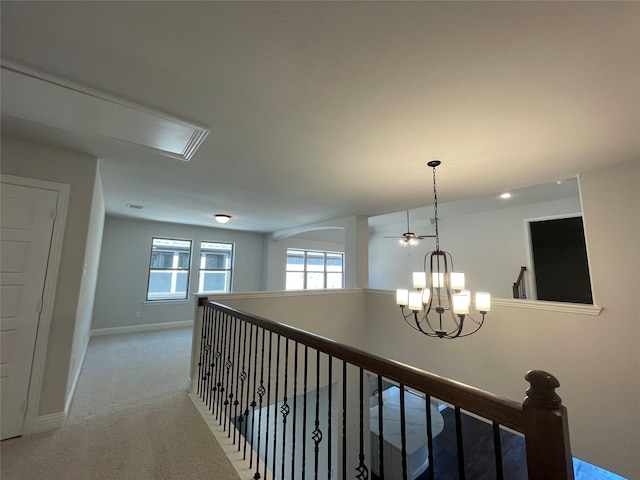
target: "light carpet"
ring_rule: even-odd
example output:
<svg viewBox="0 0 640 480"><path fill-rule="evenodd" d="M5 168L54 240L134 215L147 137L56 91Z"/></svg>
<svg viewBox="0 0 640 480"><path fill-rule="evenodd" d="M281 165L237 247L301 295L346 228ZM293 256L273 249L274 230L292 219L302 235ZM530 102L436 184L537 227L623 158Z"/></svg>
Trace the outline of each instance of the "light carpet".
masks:
<svg viewBox="0 0 640 480"><path fill-rule="evenodd" d="M67 426L50 432L3 441L1 445L1 480L126 480L163 479L238 480L238 475L188 395L186 387L189 364L190 330L179 330L94 338L90 344Z"/></svg>

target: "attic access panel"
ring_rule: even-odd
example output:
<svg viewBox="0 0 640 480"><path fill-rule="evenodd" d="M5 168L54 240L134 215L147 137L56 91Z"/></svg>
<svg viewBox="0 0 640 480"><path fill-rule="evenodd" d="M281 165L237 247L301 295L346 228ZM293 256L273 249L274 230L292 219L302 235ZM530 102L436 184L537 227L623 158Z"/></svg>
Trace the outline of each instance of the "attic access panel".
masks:
<svg viewBox="0 0 640 480"><path fill-rule="evenodd" d="M109 140L144 148L159 154L180 160L189 161L208 135L209 130L203 127L123 99L81 86L72 82L3 60L2 65L2 113L11 116L78 134L103 137Z"/></svg>

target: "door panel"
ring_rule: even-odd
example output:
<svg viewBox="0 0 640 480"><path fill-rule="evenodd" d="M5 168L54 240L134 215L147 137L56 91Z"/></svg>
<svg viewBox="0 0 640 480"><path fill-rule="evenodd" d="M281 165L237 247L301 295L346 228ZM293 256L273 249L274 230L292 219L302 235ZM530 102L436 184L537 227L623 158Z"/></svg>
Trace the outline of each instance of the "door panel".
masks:
<svg viewBox="0 0 640 480"><path fill-rule="evenodd" d="M46 274L58 195L55 191L3 183L1 191L0 274L0 365L0 423L2 439L19 436L22 432L36 337Z"/></svg>

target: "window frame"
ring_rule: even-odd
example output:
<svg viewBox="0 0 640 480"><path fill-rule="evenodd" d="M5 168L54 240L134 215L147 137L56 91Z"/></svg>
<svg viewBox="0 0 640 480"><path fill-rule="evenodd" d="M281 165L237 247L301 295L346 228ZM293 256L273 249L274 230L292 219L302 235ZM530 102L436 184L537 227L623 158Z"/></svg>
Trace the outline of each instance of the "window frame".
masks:
<svg viewBox="0 0 640 480"><path fill-rule="evenodd" d="M285 290L301 290L298 288L289 288L287 285L287 278L289 273L302 273L303 283L302 290L342 289L345 289L345 267L344 269L345 256L344 252L299 248L286 248L285 265ZM327 287L328 273L337 273L328 271L328 255L339 255L341 259L341 287ZM307 270L308 264L307 259L309 253L316 255L323 254L323 262L322 271ZM291 252L303 252L302 270L290 270L288 260ZM308 283L308 273L322 273L323 279L323 288L309 288Z"/></svg>
<svg viewBox="0 0 640 480"><path fill-rule="evenodd" d="M233 242L216 241L206 240L200 240L200 254L198 268L198 293L228 293L232 291L233 281L233 273L235 262L235 243ZM218 244L229 245L231 248L229 259L229 268L220 268L212 269L202 268L203 250L203 244ZM228 272L228 281L225 286L225 290L203 290L204 280L203 273L206 274L208 272ZM204 250L206 255L207 250Z"/></svg>
<svg viewBox="0 0 640 480"><path fill-rule="evenodd" d="M153 236L151 239L151 246L148 267L147 285L145 298L147 302L160 302L181 301L188 300L189 296L189 289L191 273L191 264L193 252L193 240L181 238L174 238L162 236ZM151 278L153 272L172 272L172 291L178 280L177 275L181 272L186 272L186 284L183 296L172 296L150 297ZM187 268L180 267L180 253L185 251L182 249L178 249L169 245L161 250L154 250L154 246L156 240L163 240L171 242L188 242L188 246ZM153 267L154 253L162 250L173 251L173 263L177 265L169 268L163 267Z"/></svg>

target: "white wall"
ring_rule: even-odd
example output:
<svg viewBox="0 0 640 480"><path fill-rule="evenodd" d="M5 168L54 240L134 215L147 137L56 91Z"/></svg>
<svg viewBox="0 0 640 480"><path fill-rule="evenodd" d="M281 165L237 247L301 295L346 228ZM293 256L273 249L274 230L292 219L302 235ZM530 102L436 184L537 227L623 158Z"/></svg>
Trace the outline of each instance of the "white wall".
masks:
<svg viewBox="0 0 640 480"><path fill-rule="evenodd" d="M466 287L472 291L489 291L493 297L512 298L512 286L520 271L521 266L531 267L528 248L528 236L525 226L525 219L570 213L581 213L580 198L541 203L515 208L510 208L470 215L446 217L439 220L440 248L452 254L456 271L465 272ZM395 229L377 229L370 232L369 255L369 287L383 289L412 288L411 272L423 270L424 254L435 249L435 240L430 238L421 240L418 246L410 247L400 246L396 240L381 237L398 234L397 226Z"/></svg>
<svg viewBox="0 0 640 480"><path fill-rule="evenodd" d="M523 376L529 369L543 369L557 376L561 384L558 392L568 409L573 455L629 478L640 478L640 309L638 299L640 288L640 161L582 174L579 178L586 238L591 271L594 300L603 309L599 316L508 306L517 300L494 306L480 332L467 338L450 341L426 338L404 324L391 292L370 292L367 296L367 341L372 353L392 358L518 401L523 399L527 386ZM397 269L393 255L382 255L376 261L385 262L392 278ZM495 260L496 252L492 250L484 253ZM385 265L378 265L377 271L381 276Z"/></svg>
<svg viewBox="0 0 640 480"><path fill-rule="evenodd" d="M222 303L233 308L323 336L339 342L361 348L365 347L363 330L365 320L362 314L365 310L364 297L360 290L344 289L340 290L327 290L251 293L245 294L213 295L209 296L210 300Z"/></svg>
<svg viewBox="0 0 640 480"><path fill-rule="evenodd" d="M194 303L193 297L181 302L146 302L146 294L152 237L163 237L193 240L193 258L199 258L200 241L212 241L233 242L235 246L235 259L232 290L237 292L262 290L263 235L226 229L211 228L119 218L107 216L104 231L103 245L97 283L97 291L92 329L99 329L150 325L171 322L193 321ZM199 262L194 262L189 285L190 292L196 293ZM136 318L136 312L140 312L140 318Z"/></svg>
<svg viewBox="0 0 640 480"><path fill-rule="evenodd" d="M94 252L99 248L96 242L89 240L91 216L95 218L95 230L99 229L99 215L92 212L98 159L74 152L27 142L8 137L2 137L1 145L2 163L2 173L30 178L45 180L70 185L71 189L53 312L51 321L39 410L40 416L63 413L69 392L73 347L76 329L84 320L77 321L78 309L91 303L93 294L87 282L83 288L83 271L87 250ZM96 273L87 271L87 278ZM77 354L81 354L81 349L78 345Z"/></svg>

